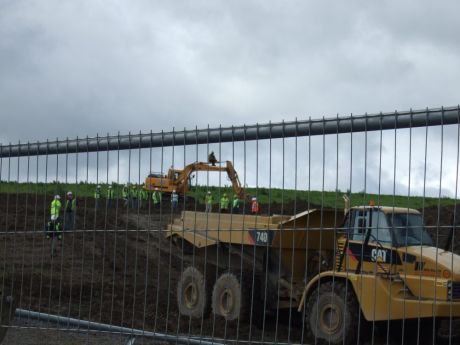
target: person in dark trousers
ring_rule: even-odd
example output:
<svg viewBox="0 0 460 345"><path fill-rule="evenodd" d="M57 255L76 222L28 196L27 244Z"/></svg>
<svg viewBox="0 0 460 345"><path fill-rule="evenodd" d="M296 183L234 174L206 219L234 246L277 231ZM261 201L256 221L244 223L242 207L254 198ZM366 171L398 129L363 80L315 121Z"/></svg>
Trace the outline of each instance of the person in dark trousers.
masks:
<svg viewBox="0 0 460 345"><path fill-rule="evenodd" d="M55 240L57 239L59 244L63 238L62 233L62 227L60 217L51 216L51 218L46 225L45 231L46 235L46 239L52 240L51 241L51 257L55 256L56 252L56 245Z"/></svg>
<svg viewBox="0 0 460 345"><path fill-rule="evenodd" d="M62 240L62 229L60 217L57 218L51 217L51 220L48 221L46 228L46 238L49 239L55 237L59 240Z"/></svg>
<svg viewBox="0 0 460 345"><path fill-rule="evenodd" d="M75 217L77 202L76 203L76 198L74 198L73 194L70 190L67 194L67 197L65 205L64 225L64 229L67 230L73 230L75 225Z"/></svg>
<svg viewBox="0 0 460 345"><path fill-rule="evenodd" d="M114 198L114 191L111 185L109 185L107 191L107 203L106 201L107 208L112 208L112 206Z"/></svg>

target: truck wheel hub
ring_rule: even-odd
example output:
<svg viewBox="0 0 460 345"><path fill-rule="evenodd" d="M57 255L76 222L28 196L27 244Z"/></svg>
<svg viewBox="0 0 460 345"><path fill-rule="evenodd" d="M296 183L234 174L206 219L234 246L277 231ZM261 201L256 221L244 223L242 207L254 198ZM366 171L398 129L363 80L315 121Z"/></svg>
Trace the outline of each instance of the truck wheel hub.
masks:
<svg viewBox="0 0 460 345"><path fill-rule="evenodd" d="M222 315L227 315L231 313L233 309L234 305L234 300L232 291L228 289L226 289L221 293L220 303Z"/></svg>
<svg viewBox="0 0 460 345"><path fill-rule="evenodd" d="M196 306L198 299L198 293L195 284L191 283L189 283L185 288L184 293L184 297L185 303L188 308L192 308Z"/></svg>
<svg viewBox="0 0 460 345"><path fill-rule="evenodd" d="M342 318L340 313L335 306L331 304L326 304L322 309L320 315L320 326L323 332L330 334L333 334L340 330L342 323Z"/></svg>

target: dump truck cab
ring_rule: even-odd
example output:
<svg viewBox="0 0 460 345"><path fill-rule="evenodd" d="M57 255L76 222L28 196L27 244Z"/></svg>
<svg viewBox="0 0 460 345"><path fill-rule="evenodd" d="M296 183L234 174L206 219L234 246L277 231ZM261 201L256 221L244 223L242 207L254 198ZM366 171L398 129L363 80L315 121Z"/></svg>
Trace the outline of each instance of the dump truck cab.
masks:
<svg viewBox="0 0 460 345"><path fill-rule="evenodd" d="M375 272L381 274L399 276L405 283L408 294L422 299L435 298L440 301L460 300L460 256L436 247L434 242L423 223L422 215L418 210L404 208L367 206L365 207L353 207L346 216L343 229L346 236L340 237L339 241L345 241L346 251L342 253L337 270L340 271L344 269L348 272L361 273Z"/></svg>
<svg viewBox="0 0 460 345"><path fill-rule="evenodd" d="M345 343L354 343L357 337L357 323L359 319L375 322L405 320L406 331L416 333L423 332L429 339L436 336L442 319L451 319L455 320L460 318L460 256L436 247L434 242L423 223L422 213L414 209L376 206L360 206L345 210L344 224L336 229L337 246L335 252L336 260L334 269L324 270L307 282L298 310L304 311L308 330L312 336L340 344L345 337Z"/></svg>

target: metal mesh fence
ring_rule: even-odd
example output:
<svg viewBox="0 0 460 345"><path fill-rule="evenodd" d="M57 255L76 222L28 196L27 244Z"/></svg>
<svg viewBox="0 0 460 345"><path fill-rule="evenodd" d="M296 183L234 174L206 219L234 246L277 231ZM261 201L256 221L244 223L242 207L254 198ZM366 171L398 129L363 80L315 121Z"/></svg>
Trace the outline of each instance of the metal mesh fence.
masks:
<svg viewBox="0 0 460 345"><path fill-rule="evenodd" d="M457 213L460 137L460 108L456 107L232 127L111 135L0 146L0 337L5 344L78 344L82 343L113 344L172 343L202 344L219 343L294 344L456 344L459 338L460 314L460 252Z"/></svg>

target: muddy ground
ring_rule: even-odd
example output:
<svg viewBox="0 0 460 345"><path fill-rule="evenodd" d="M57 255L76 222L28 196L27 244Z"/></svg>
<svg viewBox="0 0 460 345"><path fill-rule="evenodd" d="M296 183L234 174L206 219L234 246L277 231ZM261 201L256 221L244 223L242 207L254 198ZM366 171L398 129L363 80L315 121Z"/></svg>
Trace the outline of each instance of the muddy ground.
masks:
<svg viewBox="0 0 460 345"><path fill-rule="evenodd" d="M257 327L248 321L227 323L219 318L208 317L202 320L191 320L186 317L179 317L176 305L176 286L184 263L180 253L160 232L173 216L169 204L165 203L163 208L154 210L147 207L137 210L123 208L122 200L107 211L105 204L95 211L93 199L79 199L75 231L65 233L63 239L56 248L57 255L51 256L51 241L46 239L43 232L44 226L49 216L49 204L52 200L41 195L12 195L0 194L0 285L12 290L17 299L20 308L106 323L173 334L192 334L212 338L219 338L262 341L295 342L306 342L302 321L298 312L267 314L263 327ZM438 209L432 208L424 210L427 225L436 226L438 217ZM442 208L440 212L440 225L451 225L453 208ZM449 229L440 229L438 238L440 247L444 246L448 237ZM271 208L272 213L281 213L281 205L273 204ZM191 200L185 205L185 209L195 209L195 202ZM296 210L306 209L307 205L297 201ZM460 248L460 232L456 238L456 253ZM286 214L294 206L285 204L283 209ZM266 205L261 212L268 212ZM435 227L431 230L436 233Z"/></svg>

